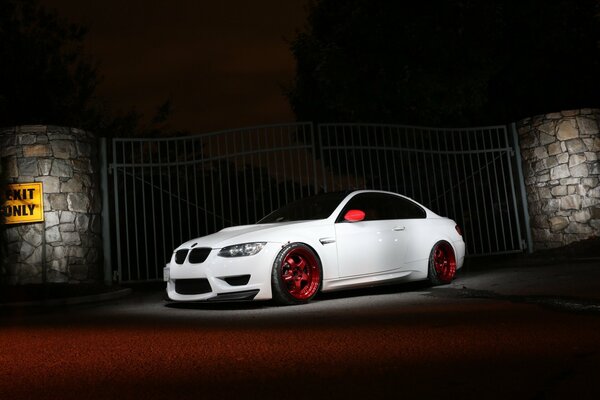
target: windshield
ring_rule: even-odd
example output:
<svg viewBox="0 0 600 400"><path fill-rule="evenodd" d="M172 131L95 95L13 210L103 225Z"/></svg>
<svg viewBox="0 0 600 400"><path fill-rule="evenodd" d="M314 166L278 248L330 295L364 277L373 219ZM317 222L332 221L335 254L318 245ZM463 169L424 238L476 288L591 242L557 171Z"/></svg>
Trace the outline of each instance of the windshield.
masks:
<svg viewBox="0 0 600 400"><path fill-rule="evenodd" d="M282 222L325 219L329 217L340 203L347 195L347 193L328 193L302 199L289 204L273 212L256 223L261 224Z"/></svg>

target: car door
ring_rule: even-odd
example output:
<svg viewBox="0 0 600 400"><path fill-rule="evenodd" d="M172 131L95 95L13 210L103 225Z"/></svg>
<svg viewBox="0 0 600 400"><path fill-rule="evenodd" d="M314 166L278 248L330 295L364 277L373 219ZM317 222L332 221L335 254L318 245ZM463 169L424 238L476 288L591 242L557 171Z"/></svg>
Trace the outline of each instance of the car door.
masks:
<svg viewBox="0 0 600 400"><path fill-rule="evenodd" d="M393 195L384 193L359 193L353 197L343 209L335 224L337 252L340 277L347 277L382 273L402 268L405 254L407 241L405 227L401 220L397 218L398 214L394 209ZM363 220L354 222L344 221L344 215L350 210L361 210L365 214Z"/></svg>

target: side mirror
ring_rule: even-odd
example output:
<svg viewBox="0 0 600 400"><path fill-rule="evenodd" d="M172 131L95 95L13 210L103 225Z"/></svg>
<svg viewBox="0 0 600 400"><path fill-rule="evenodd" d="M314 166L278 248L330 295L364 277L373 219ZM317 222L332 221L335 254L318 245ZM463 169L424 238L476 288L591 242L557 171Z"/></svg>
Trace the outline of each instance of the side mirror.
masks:
<svg viewBox="0 0 600 400"><path fill-rule="evenodd" d="M365 212L361 210L349 210L344 216L344 220L350 222L356 222L363 221L365 218Z"/></svg>

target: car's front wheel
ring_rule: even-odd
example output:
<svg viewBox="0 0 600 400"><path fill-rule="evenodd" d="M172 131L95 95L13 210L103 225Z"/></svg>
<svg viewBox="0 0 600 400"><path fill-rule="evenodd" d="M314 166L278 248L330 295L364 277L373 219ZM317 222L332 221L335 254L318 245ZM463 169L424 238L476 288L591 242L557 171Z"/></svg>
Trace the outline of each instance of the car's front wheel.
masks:
<svg viewBox="0 0 600 400"><path fill-rule="evenodd" d="M274 301L283 305L288 305L305 303L309 301L316 295L320 288L321 282L322 268L318 257L310 247L301 243L292 243L284 247L278 255L275 260L272 271L272 288Z"/></svg>
<svg viewBox="0 0 600 400"><path fill-rule="evenodd" d="M448 284L452 281L456 273L456 259L454 251L450 243L443 241L439 241L434 246L431 251L429 259L428 277L430 282L434 285Z"/></svg>

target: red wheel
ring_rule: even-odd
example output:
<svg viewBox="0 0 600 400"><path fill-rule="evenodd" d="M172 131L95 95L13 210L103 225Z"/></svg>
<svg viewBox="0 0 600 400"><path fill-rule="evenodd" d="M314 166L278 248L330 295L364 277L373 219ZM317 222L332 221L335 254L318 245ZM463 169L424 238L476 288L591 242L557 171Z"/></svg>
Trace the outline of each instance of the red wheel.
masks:
<svg viewBox="0 0 600 400"><path fill-rule="evenodd" d="M313 298L319 290L321 283L321 266L318 258L311 248L301 243L295 243L285 247L280 253L276 259L273 268L272 280L273 298L278 302L282 304L295 304L307 302Z"/></svg>
<svg viewBox="0 0 600 400"><path fill-rule="evenodd" d="M429 266L429 279L431 283L437 285L450 283L456 274L456 260L454 251L452 247L448 242L440 241L434 245L430 255Z"/></svg>

